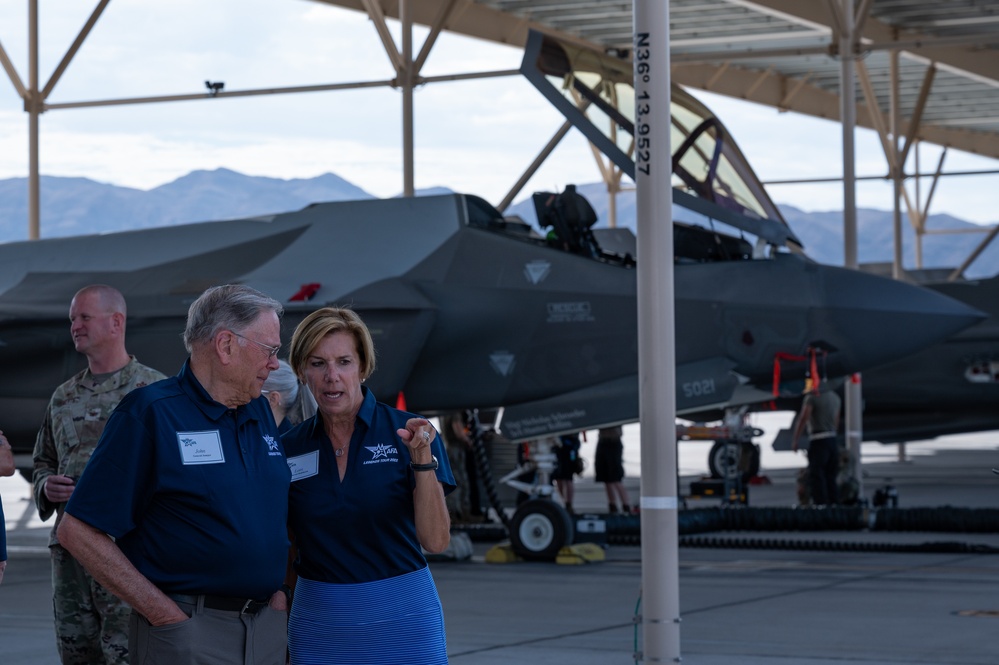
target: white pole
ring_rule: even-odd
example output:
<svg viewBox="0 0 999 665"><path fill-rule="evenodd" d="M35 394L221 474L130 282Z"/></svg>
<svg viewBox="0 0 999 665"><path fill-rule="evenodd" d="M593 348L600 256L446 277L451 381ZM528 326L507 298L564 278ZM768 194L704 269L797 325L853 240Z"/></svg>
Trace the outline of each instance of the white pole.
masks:
<svg viewBox="0 0 999 665"><path fill-rule="evenodd" d="M647 663L680 662L678 552L678 499L676 469L674 291L671 179L670 112L669 0L634 0L634 59L635 73L638 288L638 328L641 440L641 516L643 661Z"/></svg>

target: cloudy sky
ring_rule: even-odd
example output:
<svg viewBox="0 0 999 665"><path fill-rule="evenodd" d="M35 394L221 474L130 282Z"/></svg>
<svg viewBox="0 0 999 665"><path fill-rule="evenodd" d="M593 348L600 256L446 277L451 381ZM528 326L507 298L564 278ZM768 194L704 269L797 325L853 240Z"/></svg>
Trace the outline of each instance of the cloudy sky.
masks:
<svg viewBox="0 0 999 665"><path fill-rule="evenodd" d="M390 87L373 89L51 111L42 116L41 167L43 174L87 177L99 181L146 189L168 182L192 170L225 167L248 174L283 178L310 177L332 171L380 197L401 192L401 95ZM304 0L112 0L95 28L49 98L50 103L204 92L204 80L224 81L226 91L390 79L394 74L371 22L363 15ZM561 118L524 79L515 77L427 85L416 92L416 187L444 186L499 201L560 125ZM832 177L841 173L840 128L835 124L694 91L729 128L763 180ZM424 76L518 68L520 51L444 34L427 61ZM40 7L40 76L43 87L98 0L45 0ZM952 178L938 186L932 210L980 223L999 222L993 195L999 175ZM13 86L0 69L0 178L27 176L27 116ZM573 130L523 192L600 180L591 152L579 134ZM23 81L27 80L27 0L0 2L0 40ZM842 192L839 184L770 186L771 198L809 211L842 209ZM887 168L874 133L857 130L857 175L881 175ZM858 205L890 210L890 184L858 183ZM944 170L996 169L996 161L951 151ZM922 170L933 171L940 151L927 145L920 154ZM414 51L421 46L425 30L416 31Z"/></svg>

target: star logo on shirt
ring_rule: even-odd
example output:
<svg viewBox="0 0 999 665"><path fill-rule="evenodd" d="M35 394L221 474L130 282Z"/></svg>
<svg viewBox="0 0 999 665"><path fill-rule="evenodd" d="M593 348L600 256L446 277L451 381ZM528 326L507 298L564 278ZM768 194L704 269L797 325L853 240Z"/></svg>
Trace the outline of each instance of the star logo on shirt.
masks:
<svg viewBox="0 0 999 665"><path fill-rule="evenodd" d="M277 439L275 437L268 435L263 435L263 438L268 447L268 455L272 456L276 456L281 454L278 443Z"/></svg>
<svg viewBox="0 0 999 665"><path fill-rule="evenodd" d="M376 460L380 458L387 458L389 454L397 455L397 449L393 446L385 444L379 444L373 447L364 447L372 453L372 460Z"/></svg>

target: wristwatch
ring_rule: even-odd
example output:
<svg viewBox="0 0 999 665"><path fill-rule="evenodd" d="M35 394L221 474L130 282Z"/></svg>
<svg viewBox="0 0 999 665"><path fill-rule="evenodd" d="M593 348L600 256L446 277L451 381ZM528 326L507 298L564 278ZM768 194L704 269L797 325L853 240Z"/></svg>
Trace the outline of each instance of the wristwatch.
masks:
<svg viewBox="0 0 999 665"><path fill-rule="evenodd" d="M432 471L437 470L439 466L438 459L432 455L432 462L425 464L417 464L411 462L410 467L415 471Z"/></svg>

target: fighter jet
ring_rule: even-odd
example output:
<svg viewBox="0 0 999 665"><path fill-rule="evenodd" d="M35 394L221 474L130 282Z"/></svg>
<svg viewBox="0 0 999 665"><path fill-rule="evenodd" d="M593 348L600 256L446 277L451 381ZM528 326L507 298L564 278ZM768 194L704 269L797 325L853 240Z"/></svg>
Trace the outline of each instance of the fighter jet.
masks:
<svg viewBox="0 0 999 665"><path fill-rule="evenodd" d="M999 413L995 407L999 402L999 276L979 280L925 281L914 273L914 277L927 288L960 301L988 314L988 318L906 358L866 372L863 377L864 408L863 421L865 439L887 443L914 441L946 435L999 429Z"/></svg>
<svg viewBox="0 0 999 665"><path fill-rule="evenodd" d="M300 211L244 219L0 245L0 424L20 453L29 451L53 388L84 365L70 341L66 316L71 295L89 283L109 283L123 291L129 306L128 348L143 362L172 374L186 358L180 338L189 304L208 286L239 281L284 302L283 339L306 314L325 304L350 305L362 315L376 340L378 370L366 383L380 399L429 415L470 408L503 409L503 435L516 440L637 420L636 275L632 236L620 229L597 238L593 208L571 188L567 192L535 194L539 227L503 215L484 200L469 194L314 204ZM841 376L906 356L979 320L978 312L941 294L883 278L816 264L791 251L798 243L720 123L696 101L675 92L674 126L693 140L680 146L673 160L682 168L675 199L688 224L676 224L677 399L680 410L706 408L770 394L778 366L788 379L805 375L809 358L821 357L827 371Z"/></svg>
<svg viewBox="0 0 999 665"><path fill-rule="evenodd" d="M804 257L800 242L787 225L721 121L687 92L674 84L671 91L671 106L675 260L678 326L694 321L681 309L687 295L682 289L681 276L695 273L685 264L703 262L725 265L727 261L771 259L789 266ZM643 149L641 135L636 142L634 72L632 63L533 31L528 38L521 70L527 79L620 170L635 178L635 148ZM722 418L725 409L786 398L792 392L800 399L800 381L805 371L829 377L844 376L841 349L829 356L830 338L817 338L797 351L780 342L763 352L773 361L771 386L762 375L749 377L728 363L732 357L704 354L702 360L684 364L678 358L684 356L702 357L700 352L684 346L689 341L677 337L677 414L701 417L707 411ZM881 318L901 302L892 294L867 291L859 285L829 287L828 294L815 298L814 285L802 278L780 280L756 293L767 303L756 301L754 294L741 294L727 303L725 311L736 312L742 307L775 313L773 296L783 291L779 303L820 303L843 314L852 309L864 319L851 321L854 325L873 324L868 330L852 329L859 339L872 338L902 330L902 319ZM594 231L602 244L621 253L635 254L635 237L624 230ZM536 405L509 408L504 415L505 430L520 433L522 423L545 418ZM583 394L559 395L542 406L555 414L579 403ZM855 272L838 272L824 265L818 269L831 280L864 280ZM606 392L595 388L588 397L598 406ZM732 287L737 276L718 276L716 283ZM803 310L789 311L788 322L804 320ZM705 371L724 379L699 383ZM630 379L618 388L637 391L637 383ZM719 385L722 399L709 404ZM637 402L637 392L628 398ZM751 269L739 264L738 271ZM764 260L755 266L771 265Z"/></svg>
<svg viewBox="0 0 999 665"><path fill-rule="evenodd" d="M931 271L909 271L907 278L986 313L988 317L946 339L909 356L866 371L863 375L863 401L862 424L864 441L901 443L931 439L941 436L999 429L999 413L994 406L999 403L999 275L985 279L948 281ZM789 433L781 432L774 444L775 450L789 449ZM799 400L777 400L782 408L797 410Z"/></svg>
<svg viewBox="0 0 999 665"><path fill-rule="evenodd" d="M327 303L353 306L370 326L378 352L378 369L367 383L379 398L394 404L401 394L409 409L429 413L493 406L545 414L512 421L504 416L504 434L514 439L637 419L636 273L632 257L603 250L597 255L571 252L517 220L506 219L481 198L456 195L316 204L297 212L248 219L0 245L0 356L5 378L0 387L0 423L21 451L30 446L53 388L83 365L68 335L67 304L75 291L90 283L112 283L124 293L129 305L129 349L143 361L169 374L178 370L185 356L180 339L188 306L208 285L243 282L285 303L284 339L304 315ZM818 265L786 252L754 260L738 239L730 239L733 251L713 260L690 250L676 262L678 402L692 406L725 402L742 381L766 391L772 382L775 358L822 348L828 371L843 375L905 356L978 320L975 311L937 293L874 276ZM551 196L551 212L565 205L563 196Z"/></svg>

